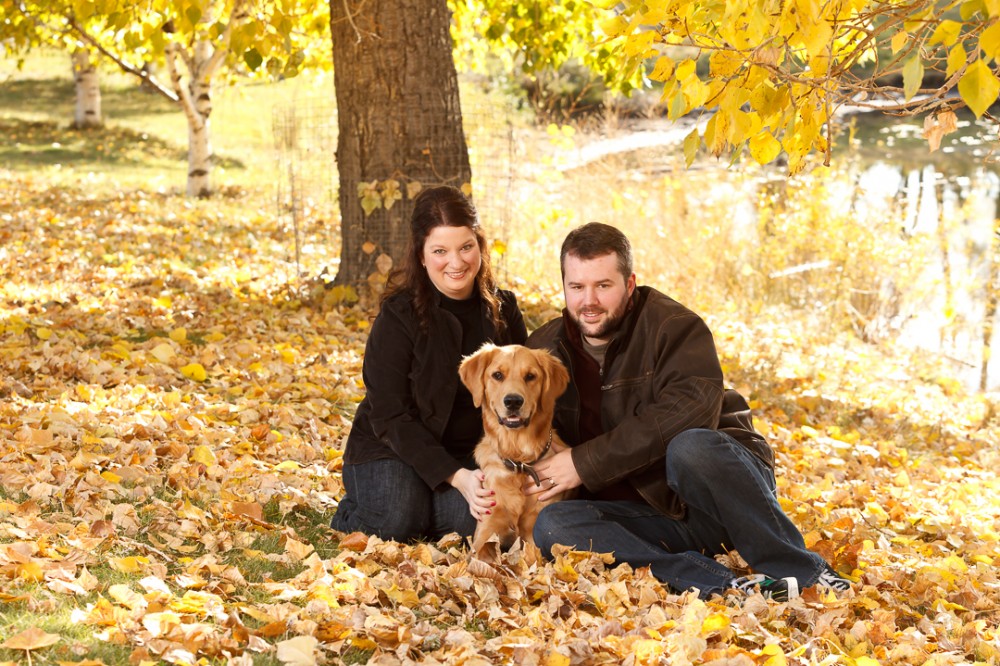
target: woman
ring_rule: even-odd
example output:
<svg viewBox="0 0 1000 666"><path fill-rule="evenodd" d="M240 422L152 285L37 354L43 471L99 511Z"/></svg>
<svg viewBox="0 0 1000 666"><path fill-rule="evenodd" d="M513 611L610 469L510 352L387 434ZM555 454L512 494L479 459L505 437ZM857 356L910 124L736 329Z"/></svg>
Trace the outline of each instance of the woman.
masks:
<svg viewBox="0 0 1000 666"><path fill-rule="evenodd" d="M457 188L442 186L424 190L416 197L410 221L410 243L401 267L392 273L367 342L363 367L367 395L360 404L345 449L343 476L345 493L331 524L334 529L345 532L359 531L398 541L440 537L452 531L470 537L477 521L495 505L471 454L482 435L482 416L457 374L461 359L477 350L484 343L523 344L527 331L513 293L497 288L485 239L473 204Z"/></svg>

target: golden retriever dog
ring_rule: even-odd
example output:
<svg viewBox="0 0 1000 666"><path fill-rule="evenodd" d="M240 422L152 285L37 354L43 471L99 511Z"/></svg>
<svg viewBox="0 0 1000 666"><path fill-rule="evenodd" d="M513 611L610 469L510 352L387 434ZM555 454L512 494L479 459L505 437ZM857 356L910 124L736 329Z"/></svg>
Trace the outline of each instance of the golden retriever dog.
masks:
<svg viewBox="0 0 1000 666"><path fill-rule="evenodd" d="M534 545L532 531L541 507L564 497L539 502L536 495L523 493L525 482L542 483L531 466L565 445L553 430L552 422L556 400L567 388L570 376L562 363L550 353L518 345L498 346L488 344L462 361L459 370L461 379L472 395L475 405L482 408L484 435L474 451L475 459L485 476L485 485L495 492L496 506L477 526L472 545L474 556L487 561L495 560L489 539L496 533L502 548L509 548L518 536L527 544Z"/></svg>

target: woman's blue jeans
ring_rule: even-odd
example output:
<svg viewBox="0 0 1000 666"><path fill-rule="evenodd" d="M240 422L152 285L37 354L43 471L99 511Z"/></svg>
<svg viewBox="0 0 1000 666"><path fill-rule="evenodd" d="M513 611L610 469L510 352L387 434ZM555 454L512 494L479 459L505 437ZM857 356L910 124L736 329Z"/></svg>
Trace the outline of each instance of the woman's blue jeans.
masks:
<svg viewBox="0 0 1000 666"><path fill-rule="evenodd" d="M466 538L474 533L477 522L470 512L468 503L457 489L444 483L440 490L431 489L408 464L396 459L383 459L343 467L345 493L331 522L331 528L344 532L360 531L387 540L405 542L421 539L436 539L455 531Z"/></svg>
<svg viewBox="0 0 1000 666"><path fill-rule="evenodd" d="M730 436L713 430L698 429L681 432L667 447L666 467L667 483L687 505L684 519L671 519L646 504L619 501L567 500L544 507L534 528L535 542L549 558L553 544L563 544L577 549L614 554L617 563L625 562L634 567L650 567L652 574L678 592L696 588L704 598L728 588L735 575L712 557L735 549L756 572L775 578L795 576L803 589L815 583L827 566L821 556L806 549L801 533L778 505L774 476L771 469Z"/></svg>

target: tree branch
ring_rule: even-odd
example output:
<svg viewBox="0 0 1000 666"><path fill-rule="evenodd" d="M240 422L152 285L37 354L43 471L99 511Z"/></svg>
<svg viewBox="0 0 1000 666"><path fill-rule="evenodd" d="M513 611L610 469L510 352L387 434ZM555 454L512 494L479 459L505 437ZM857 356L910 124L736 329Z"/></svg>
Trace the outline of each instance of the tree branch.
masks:
<svg viewBox="0 0 1000 666"><path fill-rule="evenodd" d="M87 32L85 28L78 23L73 16L68 16L67 20L71 28L78 36L113 62L123 71L138 77L146 82L157 92L172 102L177 103L180 99L153 77L149 73L126 62L120 57L106 48L97 40Z"/></svg>

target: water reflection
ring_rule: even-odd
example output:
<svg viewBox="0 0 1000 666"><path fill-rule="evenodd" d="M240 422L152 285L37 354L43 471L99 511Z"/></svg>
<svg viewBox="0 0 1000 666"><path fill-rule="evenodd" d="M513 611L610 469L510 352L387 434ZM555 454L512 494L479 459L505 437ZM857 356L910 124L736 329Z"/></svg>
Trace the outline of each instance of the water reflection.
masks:
<svg viewBox="0 0 1000 666"><path fill-rule="evenodd" d="M900 342L941 353L951 360L964 383L972 389L981 388L985 366L985 389L1000 389L1000 359L989 364L988 349L1000 343L997 333L988 331L989 299L997 296L990 291L991 262L996 262L994 238L1000 180L994 152L997 145L996 128L967 120L959 121L959 131L945 138L939 151L930 153L922 136L922 121L892 119L876 114L861 114L850 119L854 140L836 159L853 161L859 171L858 186L861 220L888 212L887 203L894 202L902 209L901 232L915 239L923 237L935 240L937 249L924 271L931 289L924 297L924 307L912 314L900 329Z"/></svg>

